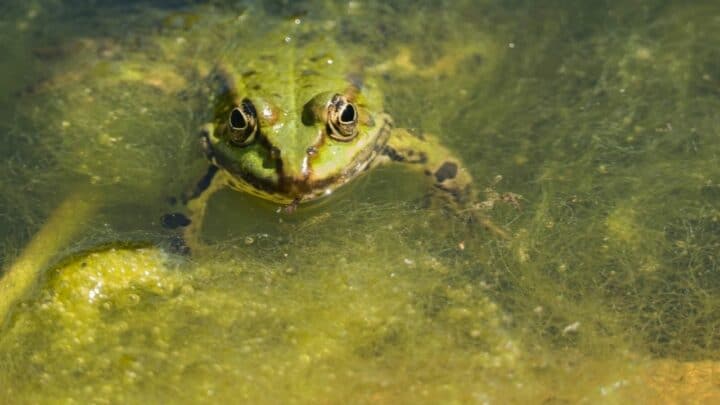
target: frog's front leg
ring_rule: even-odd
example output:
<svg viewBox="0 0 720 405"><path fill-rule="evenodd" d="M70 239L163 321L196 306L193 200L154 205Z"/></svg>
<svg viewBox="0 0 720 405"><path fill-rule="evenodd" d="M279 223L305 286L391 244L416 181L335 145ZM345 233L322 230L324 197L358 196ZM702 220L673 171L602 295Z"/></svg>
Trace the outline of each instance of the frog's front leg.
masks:
<svg viewBox="0 0 720 405"><path fill-rule="evenodd" d="M194 191L186 200L186 206L189 216L190 224L183 229L183 239L192 252L197 252L204 247L201 236L202 227L205 215L210 198L218 191L224 188L227 183L224 172L220 170L215 166L211 165L208 170L207 174L198 183Z"/></svg>
<svg viewBox="0 0 720 405"><path fill-rule="evenodd" d="M473 186L473 180L471 174L458 158L451 151L444 147L436 137L430 134L419 136L414 135L403 129L394 129L384 150L384 157L388 160L400 163L406 163L422 172L425 176L431 180L437 196L444 200L458 211L469 211L473 213L473 218L495 235L505 239L510 239L510 234L476 209L476 197Z"/></svg>
<svg viewBox="0 0 720 405"><path fill-rule="evenodd" d="M201 239L202 226L209 199L216 192L223 188L226 184L226 180L222 172L215 166L211 165L207 172L191 191L183 197L183 204L185 205L188 215L180 213L174 213L166 214L162 219L162 223L165 228L172 229L182 228L182 238L178 243L177 249L180 251L197 253L204 245Z"/></svg>

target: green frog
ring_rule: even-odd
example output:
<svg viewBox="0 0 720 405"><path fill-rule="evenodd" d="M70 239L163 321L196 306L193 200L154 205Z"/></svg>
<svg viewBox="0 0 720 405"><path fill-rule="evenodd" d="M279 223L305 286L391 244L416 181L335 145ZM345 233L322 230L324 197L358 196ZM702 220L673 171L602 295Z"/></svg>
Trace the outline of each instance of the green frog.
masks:
<svg viewBox="0 0 720 405"><path fill-rule="evenodd" d="M338 188L380 165L398 163L413 167L431 182L434 196L459 209L467 208L474 198L471 175L456 156L431 134L414 134L394 126L392 118L384 111L382 94L374 77L378 72L347 56L336 42L317 32L294 29L266 35L261 43L241 43L228 46L207 75L209 120L201 130L202 147L211 165L207 174L185 198L189 216L178 213L170 214L162 221L170 227L184 227L184 239L191 250L202 245L200 235L208 199L218 190L227 187L278 203L289 213L301 204L329 196ZM479 221L500 237L508 237L502 228L481 217Z"/></svg>

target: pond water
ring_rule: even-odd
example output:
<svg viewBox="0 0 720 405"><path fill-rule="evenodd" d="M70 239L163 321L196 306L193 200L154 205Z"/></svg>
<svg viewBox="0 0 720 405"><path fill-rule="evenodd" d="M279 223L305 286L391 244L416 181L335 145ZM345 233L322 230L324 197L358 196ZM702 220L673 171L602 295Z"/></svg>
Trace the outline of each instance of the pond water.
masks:
<svg viewBox="0 0 720 405"><path fill-rule="evenodd" d="M720 315L720 6L717 2L619 1L480 1L432 2L294 1L128 2L39 0L7 1L0 6L0 163L0 261L7 277L38 235L55 235L57 242L43 251L30 288L0 317L0 396L11 403L62 402L221 401L270 402L620 402L657 399L669 394L658 381L688 381L683 376L717 368ZM208 116L208 98L202 91L206 74L228 49L284 49L267 36L293 27L323 32L325 44L341 44L347 55L377 80L396 127L438 135L472 173L479 200L504 192L520 196L519 205L499 202L481 214L510 236L503 238L445 205L426 202L430 186L424 177L401 165L376 168L319 203L300 206L293 214L278 212L276 204L227 189L210 199L202 234L208 249L188 256L173 251L174 234L159 224L163 213L183 209L172 201L195 183L207 167L197 132ZM672 390L673 395L693 395L698 386Z"/></svg>

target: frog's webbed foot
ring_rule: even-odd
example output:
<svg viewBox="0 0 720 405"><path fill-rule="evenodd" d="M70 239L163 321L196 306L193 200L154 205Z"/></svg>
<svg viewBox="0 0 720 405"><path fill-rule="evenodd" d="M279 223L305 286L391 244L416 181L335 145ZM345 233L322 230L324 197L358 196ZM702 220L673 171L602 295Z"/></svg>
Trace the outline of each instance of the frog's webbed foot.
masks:
<svg viewBox="0 0 720 405"><path fill-rule="evenodd" d="M197 252L203 249L205 246L201 238L202 225L209 199L216 192L224 187L223 176L219 174L218 166L210 165L206 173L197 183L194 188L183 196L182 201L186 207L188 215L180 212L175 212L164 215L161 220L162 225L167 229L176 230L181 230L181 234L173 236L172 245L175 250L182 253Z"/></svg>
<svg viewBox="0 0 720 405"><path fill-rule="evenodd" d="M500 193L494 187L502 180L502 176L497 175L489 186L484 189L484 193L485 199L479 202L473 203L471 209L476 212L480 222L488 230L504 239L512 238L508 232L491 221L485 213L493 209L498 203L510 205L517 210L521 210L521 202L524 198L520 195L512 192L506 192Z"/></svg>
<svg viewBox="0 0 720 405"><path fill-rule="evenodd" d="M433 192L430 199L431 204L439 201L444 207L449 207L458 214L467 216L468 220L479 223L494 235L504 239L510 239L510 233L492 221L486 213L497 203L512 200L517 203L521 197L512 193L500 194L494 191L494 185L485 190L487 198L483 201L478 203L473 187L473 180L470 173L459 160L432 135L428 134L416 136L403 129L394 130L384 151L384 156L387 160L400 163L407 163L423 172L425 176L431 180L433 185Z"/></svg>

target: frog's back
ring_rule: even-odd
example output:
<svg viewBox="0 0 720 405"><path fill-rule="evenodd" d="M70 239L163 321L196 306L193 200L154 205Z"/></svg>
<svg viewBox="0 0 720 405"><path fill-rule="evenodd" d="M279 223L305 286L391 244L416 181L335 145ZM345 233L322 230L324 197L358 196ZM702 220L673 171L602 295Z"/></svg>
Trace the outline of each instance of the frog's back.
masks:
<svg viewBox="0 0 720 405"><path fill-rule="evenodd" d="M318 93L324 91L343 91L349 86L366 87L366 80L362 73L362 64L337 43L333 30L324 29L321 25L296 19L291 21L277 21L271 23L260 32L240 32L231 40L227 40L219 55L218 62L226 66L233 66L239 71L235 73L244 80L236 84L239 92L249 98L260 97L269 97L274 99L275 104L291 107L301 106Z"/></svg>

